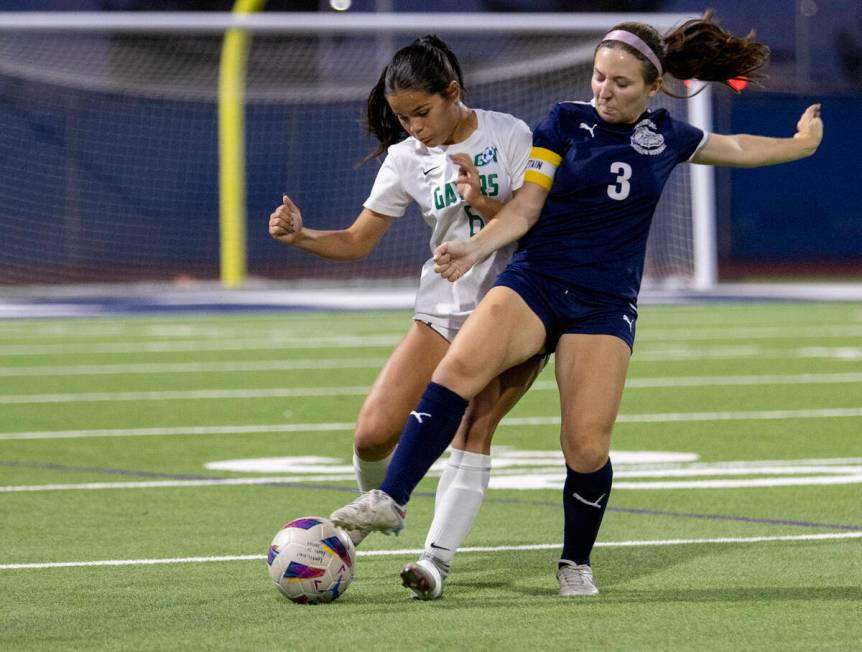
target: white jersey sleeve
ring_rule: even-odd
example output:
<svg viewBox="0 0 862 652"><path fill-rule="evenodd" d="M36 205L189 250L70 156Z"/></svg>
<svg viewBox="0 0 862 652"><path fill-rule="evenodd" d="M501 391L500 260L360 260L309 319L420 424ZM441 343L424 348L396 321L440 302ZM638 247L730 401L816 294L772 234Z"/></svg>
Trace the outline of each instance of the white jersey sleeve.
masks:
<svg viewBox="0 0 862 652"><path fill-rule="evenodd" d="M368 199L364 202L363 206L368 209L380 214L392 217L399 217L403 216L409 204L413 201L413 197L405 190L399 171L399 167L391 150L390 150L377 174L375 181Z"/></svg>
<svg viewBox="0 0 862 652"><path fill-rule="evenodd" d="M519 189L524 183L524 175L532 146L532 132L525 122L514 118L508 137L501 140L501 147L504 151L504 159L507 173L512 181L511 191Z"/></svg>

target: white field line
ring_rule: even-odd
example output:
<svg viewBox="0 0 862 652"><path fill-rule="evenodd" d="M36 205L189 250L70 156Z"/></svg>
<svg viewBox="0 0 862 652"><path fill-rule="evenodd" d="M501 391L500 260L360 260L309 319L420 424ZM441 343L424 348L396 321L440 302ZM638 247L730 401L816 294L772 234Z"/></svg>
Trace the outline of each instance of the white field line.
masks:
<svg viewBox="0 0 862 652"><path fill-rule="evenodd" d="M732 326L705 328L701 327L693 328L689 327L674 329L653 329L646 327L640 330L637 335L637 339L641 341L671 341L738 340L784 338L824 338L855 337L862 336L862 325L832 324L824 324L820 326L759 326L737 327Z"/></svg>
<svg viewBox="0 0 862 652"><path fill-rule="evenodd" d="M784 466L775 464L767 465L741 465L699 464L684 468L652 468L642 469L634 465L626 469L614 470L615 488L617 478L661 478L684 477L729 476L765 475L801 475L826 473L833 474L854 474L862 476L862 465L856 464L848 464L810 465L786 462Z"/></svg>
<svg viewBox="0 0 862 652"><path fill-rule="evenodd" d="M731 489L800 486L862 484L862 472L846 475L761 478L734 479L720 480L706 480L702 479L687 481L678 480L643 482L615 482L613 486L614 490L648 490L711 489ZM562 477L559 486L563 486Z"/></svg>
<svg viewBox="0 0 862 652"><path fill-rule="evenodd" d="M342 348L390 348L399 342L403 334L394 335L309 337L292 335L278 337L239 339L228 339L216 342L176 341L156 341L135 343L125 342L97 343L75 343L28 345L0 345L0 355L16 356L31 355L64 355L188 352L219 351L281 350L296 350Z"/></svg>
<svg viewBox="0 0 862 652"><path fill-rule="evenodd" d="M186 322L132 319L118 322L103 320L82 324L80 320L20 321L0 321L0 335L29 339L63 337L83 338L168 336L173 337L214 337L244 335L258 328L263 333L274 331L285 333L298 321L303 327L315 323L332 325L332 317L310 313L300 313L266 319L242 319L240 315L232 315L228 324L207 318L197 320L193 325ZM789 310L772 308L765 311L748 305L738 310L728 328L743 329L775 328L775 321L801 323L819 322L822 318L808 310ZM373 314L358 313L350 315L349 322L373 319L376 325L382 322L395 328L409 323L409 315L381 313ZM720 328L711 312L686 315L686 328ZM651 315L649 326L642 326L641 331L653 333L682 331L671 323L663 323L659 315ZM848 322L862 321L862 311L857 310L845 316ZM832 326L847 326L835 322Z"/></svg>
<svg viewBox="0 0 862 652"><path fill-rule="evenodd" d="M112 392L68 394L14 395L0 396L0 404L27 404L95 402L108 401L133 401L196 400L305 397L362 396L368 392L370 386L298 388L278 388L247 390L203 390L132 392Z"/></svg>
<svg viewBox="0 0 862 652"><path fill-rule="evenodd" d="M797 355L803 358L823 358L847 361L851 361L862 360L862 347L858 346L838 346L836 347L806 347L798 350Z"/></svg>
<svg viewBox="0 0 862 652"><path fill-rule="evenodd" d="M349 358L345 359L305 359L221 362L111 363L101 364L59 365L33 365L0 367L0 377L152 374L264 371L320 369L380 368L387 358ZM658 361L665 362L699 360L747 358L772 359L785 359L789 357L820 358L833 358L849 360L862 359L862 347L852 350L848 347L763 350L756 346L733 346L729 347L697 348L680 347L653 349L638 347L634 359L641 362Z"/></svg>
<svg viewBox="0 0 862 652"><path fill-rule="evenodd" d="M103 320L86 324L61 320L39 321L24 324L16 321L0 322L0 334L9 337L28 339L63 337L82 339L112 337L116 336L138 338L154 337L209 338L234 337L252 332L258 336L286 334L298 334L293 322L302 321L301 329L317 322L331 327L333 320L325 316L293 314L276 320L211 323L164 322L144 323L133 320L119 323ZM800 326L810 329L825 329L836 332L860 327L853 321L862 321L862 317L851 314L845 320L828 323L812 323L796 325L796 322L818 322L817 316L802 313L776 315L772 313L762 315L760 321L754 320L743 323L750 316L747 312L731 323L719 325L714 319L700 320L688 315L684 327L668 323L662 324L652 317L649 324L641 327L642 332L661 339L690 335L692 326L708 336L718 336L728 333L745 337L763 335L767 337L789 333ZM401 314L388 317L383 313L372 315L352 315L343 322L347 328L360 318L371 319L377 326L384 325L390 328L409 325L410 318ZM776 326L775 321L792 321L794 325Z"/></svg>
<svg viewBox="0 0 862 652"><path fill-rule="evenodd" d="M0 345L0 355L63 355L125 353L141 353L246 350L391 347L401 339L402 333L388 335L307 337L288 334L277 336L271 335L246 339L228 338L212 342L161 340L142 342L66 343L33 345L25 344ZM796 326L778 327L769 326L763 327L732 328L644 330L638 334L638 341L646 342L772 339L776 338L807 339L842 338L862 336L862 325L824 325L815 327L801 327Z"/></svg>
<svg viewBox="0 0 862 652"><path fill-rule="evenodd" d="M224 486L250 486L272 484L294 484L298 482L318 482L340 480L350 480L350 476L307 476L302 478L281 476L257 477L213 479L171 480L128 482L62 484L5 486L0 486L0 493L13 493L88 490L141 489L178 488L191 487Z"/></svg>
<svg viewBox="0 0 862 652"><path fill-rule="evenodd" d="M354 396L366 395L370 386L344 386L340 387L289 387L250 389L193 390L118 392L0 395L0 404L82 403L87 402L114 401L209 400L264 398ZM862 372L779 375L662 377L648 378L629 378L626 383L627 389L669 388L723 386L862 383ZM531 387L533 391L557 390L555 381L538 381Z"/></svg>
<svg viewBox="0 0 862 652"><path fill-rule="evenodd" d="M78 365L43 365L8 367L0 367L0 377L58 376L75 375L111 375L192 373L305 370L328 369L352 369L381 368L386 361L385 357L380 358L306 359L251 361L219 362L94 364Z"/></svg>
<svg viewBox="0 0 862 652"><path fill-rule="evenodd" d="M836 541L858 539L862 538L862 532L843 532L818 534L775 536L705 538L695 539L639 540L608 542L596 542L595 547L640 547L686 545L735 544L747 544L781 542ZM173 558L109 560L64 562L20 563L0 564L0 570L33 570L58 568L135 566L244 561L265 561L266 555L250 555L181 557ZM508 546L470 547L459 548L459 554L554 550L561 548L559 543ZM396 550L361 550L356 553L358 557L404 556L414 556L422 553L422 549L400 549Z"/></svg>
<svg viewBox="0 0 862 652"><path fill-rule="evenodd" d="M16 485L0 486L0 493L26 493L68 491L87 491L208 487L276 485L290 485L320 482L341 482L353 480L353 476L346 474L327 475L252 477L237 478L88 483L33 485ZM785 473L831 473L835 475L790 477L750 478L719 480L701 479L705 476L719 475L708 471L699 473L697 480L675 480L640 482L615 481L614 490L734 489L771 487L862 484L862 469L855 468L849 473L838 475L836 469L815 469L803 471L789 467ZM491 488L510 489L545 489L562 488L565 476L558 468L549 473L539 473L535 470L528 474L498 476L491 479ZM761 473L759 469L749 469L745 474L754 475Z"/></svg>
<svg viewBox="0 0 862 652"><path fill-rule="evenodd" d="M218 314L207 313L178 317L167 314L140 315L136 316L94 315L92 319L82 320L76 317L64 319L45 320L35 319L20 319L0 321L0 331L39 331L76 333L78 329L89 330L109 329L115 325L127 331L138 332L151 329L166 328L180 329L185 328L232 328L243 329L247 332L254 328L275 328L291 325L294 321L304 324L321 322L328 325L340 319L346 324L363 321L375 324L381 321L410 321L409 310L393 311L387 310L353 311L347 313L340 311L316 311L281 313L233 313L227 316ZM760 322L752 325L761 325L772 315L771 308L769 313L759 315ZM802 309L796 313L803 320L812 315ZM734 325L744 325L743 314L738 321L734 321ZM753 303L750 308L755 311L758 307ZM781 319L790 319L789 315L784 314Z"/></svg>
<svg viewBox="0 0 862 652"><path fill-rule="evenodd" d="M303 322L300 326L286 321L284 324L273 324L257 325L248 323L226 327L184 324L155 324L147 326L135 325L129 329L121 325L83 328L71 326L47 329L21 328L14 330L0 328L0 336L18 340L50 340L55 339L90 340L121 338L127 340L145 340L155 338L174 338L179 340L248 338L250 334L266 338L303 337L312 322ZM376 320L374 332L379 335L382 330L397 331L401 328L406 329L410 323L410 319L400 319ZM339 335L361 336L361 333L346 333L354 323L352 317L349 323L345 322L343 329L339 329ZM318 321L321 327L333 329L333 320L320 318Z"/></svg>
<svg viewBox="0 0 862 652"><path fill-rule="evenodd" d="M354 423L310 423L288 424L143 428L13 432L0 433L0 441L7 440L61 439L82 438L195 435L242 434L293 432L353 431ZM619 415L616 423L656 423L753 420L813 419L819 418L862 417L862 407L795 410L670 413ZM500 425L504 427L534 427L560 424L560 416L505 418Z"/></svg>

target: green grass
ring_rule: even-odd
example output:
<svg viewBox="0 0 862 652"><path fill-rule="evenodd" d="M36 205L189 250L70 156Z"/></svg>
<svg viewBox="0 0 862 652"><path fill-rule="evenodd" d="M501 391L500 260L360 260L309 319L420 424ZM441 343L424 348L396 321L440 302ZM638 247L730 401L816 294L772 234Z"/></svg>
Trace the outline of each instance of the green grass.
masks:
<svg viewBox="0 0 862 652"><path fill-rule="evenodd" d="M279 524L298 515L328 513L353 496L348 472L309 483L291 474L292 484L83 488L83 483L171 482L194 476L241 479L280 474L208 470L205 464L222 460L290 456L321 456L349 465L352 422L377 369L410 323L404 312L160 317L0 321L0 487L0 650L308 649L415 650L455 649L716 650L758 649L853 650L862 638L862 538L802 539L808 535L855 535L862 531L862 374L862 344L862 307L854 304L645 306L638 324L638 339L613 450L696 453L701 470L682 477L642 477L635 465L618 464L614 490L593 560L600 596L566 601L557 597L554 567L562 529L559 491L549 474L549 489L492 489L464 546L500 549L459 553L441 602L414 603L399 584L397 571L421 548L433 509L434 477L424 480L411 503L408 526L399 538L374 536L359 551L389 551L385 556L360 556L353 586L334 604L309 607L290 604L271 588L262 557ZM557 400L551 364L510 418L543 417L539 425L502 424L495 441L498 460L509 450L558 452ZM650 481L783 480L800 483L757 487L636 487ZM10 564L171 559L176 563L11 569ZM230 396L230 390L299 390L342 388L323 396ZM724 474L717 464L765 461L785 469ZM787 468L804 460L839 460L836 472ZM324 431L274 429L284 425L337 424ZM248 556L262 559L188 562L191 557ZM811 484L840 473L850 477L846 484ZM222 391L218 398L193 398L187 392ZM159 427L165 434L134 433Z"/></svg>

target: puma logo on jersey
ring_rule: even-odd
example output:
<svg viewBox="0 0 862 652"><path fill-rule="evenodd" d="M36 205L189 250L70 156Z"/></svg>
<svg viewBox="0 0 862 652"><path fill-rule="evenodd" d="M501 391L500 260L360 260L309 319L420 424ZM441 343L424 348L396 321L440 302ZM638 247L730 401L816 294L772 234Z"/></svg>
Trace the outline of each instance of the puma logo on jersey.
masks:
<svg viewBox="0 0 862 652"><path fill-rule="evenodd" d="M597 123L593 125L591 127L582 121L579 126L579 127L587 130L591 134L591 138L595 136L594 131L597 125Z"/></svg>
<svg viewBox="0 0 862 652"><path fill-rule="evenodd" d="M423 171L423 175L426 176L433 171L439 168L440 166L438 165Z"/></svg>
<svg viewBox="0 0 862 652"><path fill-rule="evenodd" d="M633 329L633 322L632 318L627 315L622 315L622 319L628 324L630 331Z"/></svg>
<svg viewBox="0 0 862 652"><path fill-rule="evenodd" d="M423 422L423 418L421 417L429 417L433 416L429 413L411 411L410 416L414 416L421 425Z"/></svg>

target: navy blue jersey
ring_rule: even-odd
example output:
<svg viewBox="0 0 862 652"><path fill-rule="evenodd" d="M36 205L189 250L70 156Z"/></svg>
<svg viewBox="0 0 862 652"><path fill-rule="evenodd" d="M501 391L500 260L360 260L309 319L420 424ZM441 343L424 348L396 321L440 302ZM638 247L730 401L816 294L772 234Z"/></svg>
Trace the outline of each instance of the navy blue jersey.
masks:
<svg viewBox="0 0 862 652"><path fill-rule="evenodd" d="M666 110L646 111L634 124L616 125L603 121L591 103L566 102L557 104L533 132L533 152L524 179L550 189L539 220L521 240L510 265L561 280L588 292L600 303L636 303L642 276L649 228L664 185L675 166L690 159L705 140L704 131L671 117Z"/></svg>

